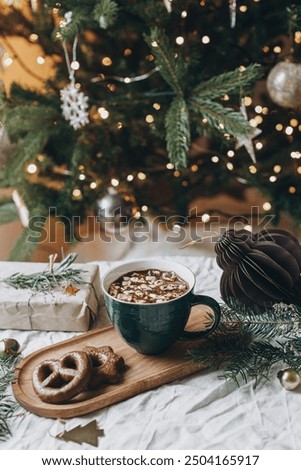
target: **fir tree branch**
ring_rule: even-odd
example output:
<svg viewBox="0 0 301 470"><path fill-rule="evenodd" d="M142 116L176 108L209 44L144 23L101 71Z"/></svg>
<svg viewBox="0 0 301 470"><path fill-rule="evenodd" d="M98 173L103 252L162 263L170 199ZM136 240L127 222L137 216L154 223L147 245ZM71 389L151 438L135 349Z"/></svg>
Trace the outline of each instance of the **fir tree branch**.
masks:
<svg viewBox="0 0 301 470"><path fill-rule="evenodd" d="M246 135L251 129L249 122L239 113L230 108L224 108L221 104L208 100L204 100L200 97L190 97L188 101L188 107L197 115L207 120L208 125L222 133L228 133L232 135Z"/></svg>
<svg viewBox="0 0 301 470"><path fill-rule="evenodd" d="M93 14L95 21L97 21L101 28L106 29L114 24L118 13L118 6L116 2L112 0L99 0L96 4L94 9Z"/></svg>
<svg viewBox="0 0 301 470"><path fill-rule="evenodd" d="M3 203L0 202L0 218L1 224L8 223L19 219L19 215L16 206L13 202L9 202Z"/></svg>
<svg viewBox="0 0 301 470"><path fill-rule="evenodd" d="M18 403L11 399L6 393L7 388L14 379L14 370L19 359L19 355L17 356L8 356L4 353L0 358L0 441L5 441L9 436L11 434L8 422L9 418L11 418L19 407Z"/></svg>
<svg viewBox="0 0 301 470"><path fill-rule="evenodd" d="M221 74L201 83L194 88L191 94L192 100L194 96L199 97L203 100L211 100L219 98L226 94L240 94L248 86L262 75L261 67L257 64L252 64L242 71L238 68L232 71Z"/></svg>
<svg viewBox="0 0 301 470"><path fill-rule="evenodd" d="M150 34L151 35L145 35L145 39L152 51L155 57L156 63L163 78L178 96L184 97L184 92L180 83L185 69L179 56L176 60L169 41L166 35L162 31L157 28L152 28Z"/></svg>
<svg viewBox="0 0 301 470"><path fill-rule="evenodd" d="M187 157L190 144L190 138L189 115L185 100L179 97L175 97L170 106L166 114L165 121L167 146L168 154L170 161L174 164L176 168L187 166Z"/></svg>

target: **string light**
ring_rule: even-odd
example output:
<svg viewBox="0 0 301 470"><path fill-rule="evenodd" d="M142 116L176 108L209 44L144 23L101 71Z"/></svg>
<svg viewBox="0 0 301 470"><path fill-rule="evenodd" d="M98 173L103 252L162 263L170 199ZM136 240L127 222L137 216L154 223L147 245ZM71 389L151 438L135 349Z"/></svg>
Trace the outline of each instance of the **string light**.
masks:
<svg viewBox="0 0 301 470"><path fill-rule="evenodd" d="M298 151L294 151L292 152L291 152L290 156L292 157L290 158L296 159L300 159L301 157L301 153Z"/></svg>
<svg viewBox="0 0 301 470"><path fill-rule="evenodd" d="M227 156L231 158L234 157L235 154L233 150L229 150L227 153Z"/></svg>
<svg viewBox="0 0 301 470"><path fill-rule="evenodd" d="M294 131L293 127L289 126L287 126L285 130L286 135L288 135L288 136L293 134L293 129Z"/></svg>
<svg viewBox="0 0 301 470"><path fill-rule="evenodd" d="M240 12L244 13L247 12L248 8L246 5L241 5L239 8Z"/></svg>
<svg viewBox="0 0 301 470"><path fill-rule="evenodd" d="M261 142L257 142L255 145L256 150L261 150L263 148L263 144Z"/></svg>
<svg viewBox="0 0 301 470"><path fill-rule="evenodd" d="M148 206L147 205L143 205L141 208L141 209L143 212L147 212L148 210Z"/></svg>
<svg viewBox="0 0 301 470"><path fill-rule="evenodd" d="M174 164L173 164L169 162L169 163L166 164L166 168L171 170L174 169Z"/></svg>
<svg viewBox="0 0 301 470"><path fill-rule="evenodd" d="M34 43L38 41L39 37L36 33L32 33L31 35L30 33L29 40Z"/></svg>
<svg viewBox="0 0 301 470"><path fill-rule="evenodd" d="M296 192L296 187L292 186L290 186L288 190L289 193L291 194L295 194Z"/></svg>
<svg viewBox="0 0 301 470"><path fill-rule="evenodd" d="M28 165L27 168L27 172L30 174L35 174L37 171L37 165L33 163L32 163Z"/></svg>
<svg viewBox="0 0 301 470"><path fill-rule="evenodd" d="M273 175L269 177L269 181L273 183L277 181L277 177Z"/></svg>
<svg viewBox="0 0 301 470"><path fill-rule="evenodd" d="M81 190L77 188L72 191L72 197L74 200L78 200L78 201L82 200L83 196Z"/></svg>
<svg viewBox="0 0 301 470"><path fill-rule="evenodd" d="M276 46L273 48L273 52L277 54L280 54L282 50L280 46Z"/></svg>
<svg viewBox="0 0 301 470"><path fill-rule="evenodd" d="M281 165L278 164L273 167L273 171L278 174L279 173L283 170L282 169Z"/></svg>
<svg viewBox="0 0 301 470"><path fill-rule="evenodd" d="M298 120L294 118L290 120L290 125L293 127L298 127L299 122L298 121Z"/></svg>
<svg viewBox="0 0 301 470"><path fill-rule="evenodd" d="M176 170L177 171L173 171L175 172L173 173L175 177L180 177L181 174L180 171Z"/></svg>
<svg viewBox="0 0 301 470"><path fill-rule="evenodd" d="M154 116L150 114L149 114L145 117L145 121L149 124L153 123L154 121Z"/></svg>
<svg viewBox="0 0 301 470"><path fill-rule="evenodd" d="M280 132L281 131L283 130L283 125L281 123L277 123L279 124L276 124L275 129Z"/></svg>
<svg viewBox="0 0 301 470"><path fill-rule="evenodd" d="M202 222L205 223L209 222L211 217L210 216L208 213L204 213L201 217Z"/></svg>
<svg viewBox="0 0 301 470"><path fill-rule="evenodd" d="M257 173L257 169L254 165L250 165L249 167L249 171L251 174L255 174Z"/></svg>
<svg viewBox="0 0 301 470"><path fill-rule="evenodd" d="M79 176L79 180L83 181L83 180L87 179L86 178L85 174L80 174Z"/></svg>
<svg viewBox="0 0 301 470"><path fill-rule="evenodd" d="M102 64L103 65L107 67L112 65L112 59L109 57L104 57L101 62Z"/></svg>
<svg viewBox="0 0 301 470"><path fill-rule="evenodd" d="M180 36L178 36L175 41L177 45L178 44L179 45L183 45L184 43L184 37Z"/></svg>
<svg viewBox="0 0 301 470"><path fill-rule="evenodd" d="M245 96L243 99L245 106L250 106L252 103L252 98L249 96Z"/></svg>
<svg viewBox="0 0 301 470"><path fill-rule="evenodd" d="M111 180L111 184L113 187L117 187L119 184L119 180L115 178L112 178Z"/></svg>
<svg viewBox="0 0 301 470"><path fill-rule="evenodd" d="M234 169L234 165L230 162L229 161L226 165L226 166L230 172L231 171Z"/></svg>
<svg viewBox="0 0 301 470"><path fill-rule="evenodd" d="M101 107L99 108L98 109L98 113L102 119L106 120L109 116L109 112L106 108L102 107Z"/></svg>
<svg viewBox="0 0 301 470"><path fill-rule="evenodd" d="M266 201L267 202L264 202L262 206L263 210L267 211L271 210L272 206L270 202Z"/></svg>
<svg viewBox="0 0 301 470"><path fill-rule="evenodd" d="M211 160L213 163L218 163L219 161L219 157L217 156L213 156L212 155Z"/></svg>
<svg viewBox="0 0 301 470"><path fill-rule="evenodd" d="M138 172L137 176L139 180L143 181L144 180L146 179L146 174L142 172Z"/></svg>
<svg viewBox="0 0 301 470"><path fill-rule="evenodd" d="M160 103L155 102L157 103L153 103L153 108L156 110L160 110L161 108L161 107Z"/></svg>
<svg viewBox="0 0 301 470"><path fill-rule="evenodd" d="M187 11L185 10L184 9L181 13L181 17L184 18L188 17L187 16Z"/></svg>
<svg viewBox="0 0 301 470"><path fill-rule="evenodd" d="M301 174L301 167L300 165L297 169L297 173L300 174Z"/></svg>
<svg viewBox="0 0 301 470"><path fill-rule="evenodd" d="M197 172L199 168L198 165L195 164L191 166L191 171L193 172Z"/></svg>
<svg viewBox="0 0 301 470"><path fill-rule="evenodd" d="M203 44L209 44L210 42L210 37L206 35L202 37L201 40Z"/></svg>
<svg viewBox="0 0 301 470"><path fill-rule="evenodd" d="M128 174L130 175L127 175L127 181L130 182L134 180L134 176L132 174Z"/></svg>
<svg viewBox="0 0 301 470"><path fill-rule="evenodd" d="M261 113L263 109L262 106L258 105L255 107L255 112L257 113Z"/></svg>
<svg viewBox="0 0 301 470"><path fill-rule="evenodd" d="M97 185L98 184L94 181L90 183L90 188L92 189L96 189Z"/></svg>
<svg viewBox="0 0 301 470"><path fill-rule="evenodd" d="M80 65L78 61L76 60L74 61L72 61L70 65L71 69L74 70L78 70L80 67Z"/></svg>

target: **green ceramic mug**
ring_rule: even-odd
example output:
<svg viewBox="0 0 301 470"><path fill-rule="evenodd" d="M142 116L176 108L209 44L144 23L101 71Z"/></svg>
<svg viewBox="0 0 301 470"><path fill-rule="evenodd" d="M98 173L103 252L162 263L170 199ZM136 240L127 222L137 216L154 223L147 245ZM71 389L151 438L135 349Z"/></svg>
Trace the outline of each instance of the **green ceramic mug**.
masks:
<svg viewBox="0 0 301 470"><path fill-rule="evenodd" d="M166 350L178 340L189 340L203 338L215 330L220 320L220 306L213 298L203 295L196 295L192 293L195 283L195 276L189 268L179 263L158 258L150 258L127 262L106 272L102 279L102 289L106 308L110 319L126 343L142 354L156 355ZM143 271L149 269L155 269L163 271L173 271L189 285L188 289L183 295L172 300L156 303L132 303L117 299L109 294L109 286L121 276L133 271ZM213 310L214 322L203 331L188 332L184 330L191 311L191 307L197 305L207 305Z"/></svg>

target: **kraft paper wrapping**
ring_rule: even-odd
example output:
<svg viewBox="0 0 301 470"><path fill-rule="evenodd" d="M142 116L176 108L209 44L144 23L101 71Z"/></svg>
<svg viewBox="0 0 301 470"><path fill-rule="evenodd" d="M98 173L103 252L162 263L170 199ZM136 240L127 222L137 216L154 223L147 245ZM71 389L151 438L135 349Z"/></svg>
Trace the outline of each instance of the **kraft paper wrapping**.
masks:
<svg viewBox="0 0 301 470"><path fill-rule="evenodd" d="M1 280L15 273L29 274L45 270L46 264L39 263L0 262L0 329L38 330L45 331L71 331L78 332L88 331L92 326L97 317L100 298L100 280L98 266L93 265L74 264L70 267L82 269L81 276L83 283L74 285L80 289L74 296L67 295L62 287L58 287L49 292L35 293L28 289L14 289Z"/></svg>

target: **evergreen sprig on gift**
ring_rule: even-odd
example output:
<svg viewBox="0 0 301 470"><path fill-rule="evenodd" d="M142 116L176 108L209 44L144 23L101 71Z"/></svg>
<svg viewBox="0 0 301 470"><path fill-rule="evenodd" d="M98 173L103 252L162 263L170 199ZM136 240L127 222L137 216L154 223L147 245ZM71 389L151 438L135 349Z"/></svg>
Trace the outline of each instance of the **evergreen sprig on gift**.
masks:
<svg viewBox="0 0 301 470"><path fill-rule="evenodd" d="M70 267L77 257L77 253L70 253L56 266L53 265L54 259L50 261L49 266L43 271L30 274L16 273L2 280L6 283L6 284L17 289L29 289L35 292L48 292L58 286L62 286L71 283L79 284L83 282L81 277L82 269Z"/></svg>
<svg viewBox="0 0 301 470"><path fill-rule="evenodd" d="M293 304L279 303L263 311L256 308L251 308L241 304L234 299L229 299L228 304L222 307L221 326L196 348L189 351L191 358L206 367L214 369L222 368L221 378L235 381L238 386L241 380L245 382L253 378L256 386L260 378L268 378L271 369L274 364L281 363L301 373L301 308Z"/></svg>

